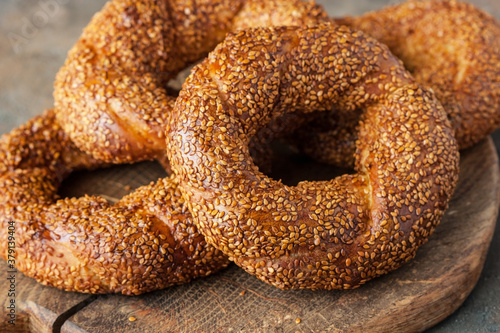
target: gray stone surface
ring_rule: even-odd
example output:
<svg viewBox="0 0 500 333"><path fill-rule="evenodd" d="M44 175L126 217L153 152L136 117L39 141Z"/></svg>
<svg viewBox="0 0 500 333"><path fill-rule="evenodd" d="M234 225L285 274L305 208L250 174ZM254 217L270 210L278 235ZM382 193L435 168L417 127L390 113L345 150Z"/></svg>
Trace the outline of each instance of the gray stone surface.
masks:
<svg viewBox="0 0 500 333"><path fill-rule="evenodd" d="M0 8L0 134L8 132L14 127L52 106L52 85L55 74L64 61L66 53L76 40L94 12L101 8L104 1L66 0L1 0ZM434 333L461 332L500 332L500 229L498 225L485 265L483 272L477 285L465 302L455 313L429 331ZM392 0L362 0L352 1L330 0L319 0L333 16L354 15L380 8L386 4L400 2ZM500 19L500 0L473 0L472 2ZM493 135L497 149L500 151L500 130Z"/></svg>

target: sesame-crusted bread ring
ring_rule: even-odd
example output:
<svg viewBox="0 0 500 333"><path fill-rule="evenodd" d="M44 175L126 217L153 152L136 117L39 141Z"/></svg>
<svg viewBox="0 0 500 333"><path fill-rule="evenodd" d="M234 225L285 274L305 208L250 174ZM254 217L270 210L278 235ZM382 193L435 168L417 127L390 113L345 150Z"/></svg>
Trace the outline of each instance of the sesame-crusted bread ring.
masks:
<svg viewBox="0 0 500 333"><path fill-rule="evenodd" d="M173 178L165 178L146 186L141 187L111 206L103 197L92 196L58 199L57 189L62 180L73 170L100 167L104 164L79 151L66 136L55 120L54 111L50 110L0 138L0 254L7 261L15 250L16 269L46 285L54 286L64 290L91 293L112 293L137 294L187 282L194 278L208 275L226 266L230 262L220 251L207 244L191 221L191 216ZM15 249L9 246L9 237L15 241Z"/></svg>
<svg viewBox="0 0 500 333"><path fill-rule="evenodd" d="M444 110L431 92L418 86L399 60L383 44L347 28L326 24L316 27L286 27L253 29L229 35L203 62L195 67L181 90L167 128L167 150L172 169L178 177L179 187L200 230L210 244L218 248L248 272L280 288L343 289L354 288L375 277L395 269L414 256L418 247L425 243L444 213L457 181L459 156L455 140ZM334 107L347 112L357 108L364 109L356 155L355 174L346 174L329 181L301 182L296 186L287 186L261 173L250 158L248 144L259 128L287 113L330 110Z"/></svg>
<svg viewBox="0 0 500 333"><path fill-rule="evenodd" d="M70 51L66 61L56 78L54 95L58 121L75 144L82 150L101 160L115 163L134 162L147 159L158 159L166 165L164 158L165 150L164 125L177 96L169 95L166 88L169 81L188 65L202 58L222 40L227 32L254 26L279 25L312 25L329 19L325 12L312 1L292 0L149 0L142 1L129 0L112 0L93 18L74 47Z"/></svg>
<svg viewBox="0 0 500 333"><path fill-rule="evenodd" d="M459 149L465 149L480 141L500 126L500 24L495 18L470 4L450 0L428 1L409 1L360 16L336 19L335 23L363 31L388 46L392 53L401 59L420 85L432 88L447 113L454 130ZM309 125L302 128L293 140L308 154L322 161L337 164L353 163L352 155L355 149L356 127L360 118L360 112L351 114L347 120L345 116L334 113L321 115Z"/></svg>

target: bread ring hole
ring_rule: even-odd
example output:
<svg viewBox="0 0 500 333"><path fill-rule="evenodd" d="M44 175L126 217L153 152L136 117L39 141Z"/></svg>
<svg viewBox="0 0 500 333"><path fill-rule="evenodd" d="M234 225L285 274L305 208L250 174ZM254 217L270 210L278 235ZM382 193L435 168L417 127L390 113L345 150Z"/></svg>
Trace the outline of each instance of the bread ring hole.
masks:
<svg viewBox="0 0 500 333"><path fill-rule="evenodd" d="M326 181L344 174L352 174L356 172L351 168L345 168L319 162L301 152L292 146L281 141L275 141L271 143L272 155L272 166L271 170L267 175L274 179L280 179L285 185L294 186L303 181Z"/></svg>
<svg viewBox="0 0 500 333"><path fill-rule="evenodd" d="M186 79L190 74L192 69L199 63L201 62L201 60L187 67L178 73L177 76L169 81L166 87L166 89L169 95L173 96L177 96L182 87L182 86Z"/></svg>
<svg viewBox="0 0 500 333"><path fill-rule="evenodd" d="M58 193L61 198L70 197L79 197L85 195L93 195L100 196L107 200L110 204L114 204L124 196L132 192L139 187L167 176L167 173L159 163L155 161L149 161L126 165L115 165L110 167L88 171L90 170L75 171L61 183Z"/></svg>

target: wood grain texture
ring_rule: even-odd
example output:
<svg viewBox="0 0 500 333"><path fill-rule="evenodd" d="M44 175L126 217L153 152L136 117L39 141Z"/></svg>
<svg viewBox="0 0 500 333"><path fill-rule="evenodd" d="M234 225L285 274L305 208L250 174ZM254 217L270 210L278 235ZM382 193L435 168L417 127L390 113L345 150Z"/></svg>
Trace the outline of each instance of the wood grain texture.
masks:
<svg viewBox="0 0 500 333"><path fill-rule="evenodd" d="M64 323L61 332L256 332L326 332L413 332L422 331L442 320L459 307L475 285L481 271L495 225L499 198L497 154L490 139L479 145L462 153L460 181L445 218L427 244L423 246L413 261L396 271L352 291L281 291L260 281L233 265L222 272L189 284L135 297L116 295L98 296ZM65 183L63 190L66 195L79 195L83 193L106 194L112 201L137 187L166 174L156 163L143 163L139 165L118 167L75 175ZM52 288L42 286L25 277L18 282L26 292L20 294L18 301L28 309L23 311L29 318L30 327L46 327L71 306L88 298L88 296L61 292ZM279 151L274 159L275 171L274 176L283 178L285 183L293 184L314 172L316 179L328 178L339 171L303 158L290 151ZM65 306L54 307L56 302ZM136 317L136 321L130 321L129 317Z"/></svg>
<svg viewBox="0 0 500 333"><path fill-rule="evenodd" d="M11 273L5 261L0 260L0 269L3 273L0 282L0 291L2 292L0 304L0 332L52 332L54 324L60 315L89 298L89 295L65 292L54 288L42 286L32 279L25 276L21 272ZM15 297L8 297L8 291L11 290L11 281L7 279L10 275L15 275L14 289ZM9 316L11 313L9 308L11 299L15 299L15 318ZM15 326L8 322L14 319Z"/></svg>

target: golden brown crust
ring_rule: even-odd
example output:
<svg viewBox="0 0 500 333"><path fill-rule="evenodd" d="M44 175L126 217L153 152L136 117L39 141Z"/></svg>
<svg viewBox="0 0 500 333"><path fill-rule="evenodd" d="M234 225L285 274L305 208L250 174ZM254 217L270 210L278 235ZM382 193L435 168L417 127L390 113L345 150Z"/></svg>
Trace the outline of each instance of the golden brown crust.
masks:
<svg viewBox="0 0 500 333"><path fill-rule="evenodd" d="M500 23L491 16L470 4L450 0L428 1L416 1L412 0L357 17L347 17L335 20L335 24L342 24L365 32L388 46L393 54L400 58L418 82L422 85L432 88L448 114L460 149L465 149L480 141L495 130L500 124ZM310 155L324 162L337 163L353 163L350 157L354 151L354 138L345 137L345 133L354 133L358 122L354 116L350 123L343 119L337 120L338 115L332 111L331 118L326 123L323 115L308 126L302 128L294 141L298 144ZM325 123L333 127L326 128Z"/></svg>
<svg viewBox="0 0 500 333"><path fill-rule="evenodd" d="M98 168L104 164L79 151L64 133L56 121L52 109L0 138L0 239L6 240L9 222L14 221L16 249L16 269L44 284L67 290L90 293L112 293L137 294L187 282L195 278L208 275L226 266L229 260L222 253L206 243L191 221L191 217L173 178L166 178L142 187L112 205L101 197L89 196L59 199L57 195L57 189L62 179L75 169ZM7 258L7 242L2 240L0 247L2 257Z"/></svg>
<svg viewBox="0 0 500 333"><path fill-rule="evenodd" d="M280 288L343 289L356 287L372 278L389 272L413 257L418 247L426 242L446 209L458 177L458 151L446 114L431 92L417 86L398 60L381 43L345 28L326 24L313 28L286 27L248 30L230 36L212 52L206 60L195 68L181 91L167 129L167 150L172 168L178 177L181 191L197 224L209 243L214 245L247 271ZM356 155L356 174L341 176L327 182L302 182L292 188L262 174L252 162L247 145L258 130L284 114L332 109L348 112L357 108L364 109Z"/></svg>
<svg viewBox="0 0 500 333"><path fill-rule="evenodd" d="M0 156L4 161L0 185L6 195L1 198L2 226L12 220L19 222L16 236L20 241L20 270L46 284L69 290L97 293L112 292L135 294L181 283L224 267L229 262L222 251L246 270L277 287L324 289L352 288L396 268L413 257L418 247L426 241L444 212L456 182L458 163L456 146L441 109L430 92L417 86L385 47L352 31L326 25L316 29L286 28L248 31L229 38L189 79L179 104L187 109L202 105L209 111L198 117L176 113L173 121L168 118L175 101L163 87L181 69L207 52L229 31L277 21L281 14L302 25L325 20L325 15L315 5L281 1L197 2L142 2L114 0L95 17L73 49L56 82L57 117L68 134L93 157L80 153L58 125L51 110L0 140ZM341 176L329 182L303 182L293 189L266 177L253 165L246 145L252 137L262 143L284 127L300 113L336 107L337 124L357 124L359 106L364 108L355 158L357 174ZM179 190L176 178L166 178L141 188L113 206L98 196L57 200L57 185L72 169L97 167L106 162L132 162L142 159L163 158L164 141L163 126L168 122L178 135L169 140L171 156L183 182ZM240 119L218 112L239 101ZM187 206L193 211L209 246L192 222ZM276 107L273 111L254 108L265 101ZM258 61L254 73L239 75ZM217 112L212 109L212 102L221 106ZM348 147L354 147L352 140L345 140ZM291 60L287 58L288 51L295 52ZM261 86L261 76L270 80ZM256 53L243 53L246 47Z"/></svg>
<svg viewBox="0 0 500 333"><path fill-rule="evenodd" d="M108 3L92 20L68 55L66 62L57 75L54 94L59 122L78 147L99 159L116 163L131 162L162 157L165 149L163 127L176 98L168 95L164 87L181 69L204 56L222 40L227 32L254 26L279 24L288 25L309 25L328 20L326 13L312 2L297 0L206 0L199 1L171 0L157 1L113 0Z"/></svg>

